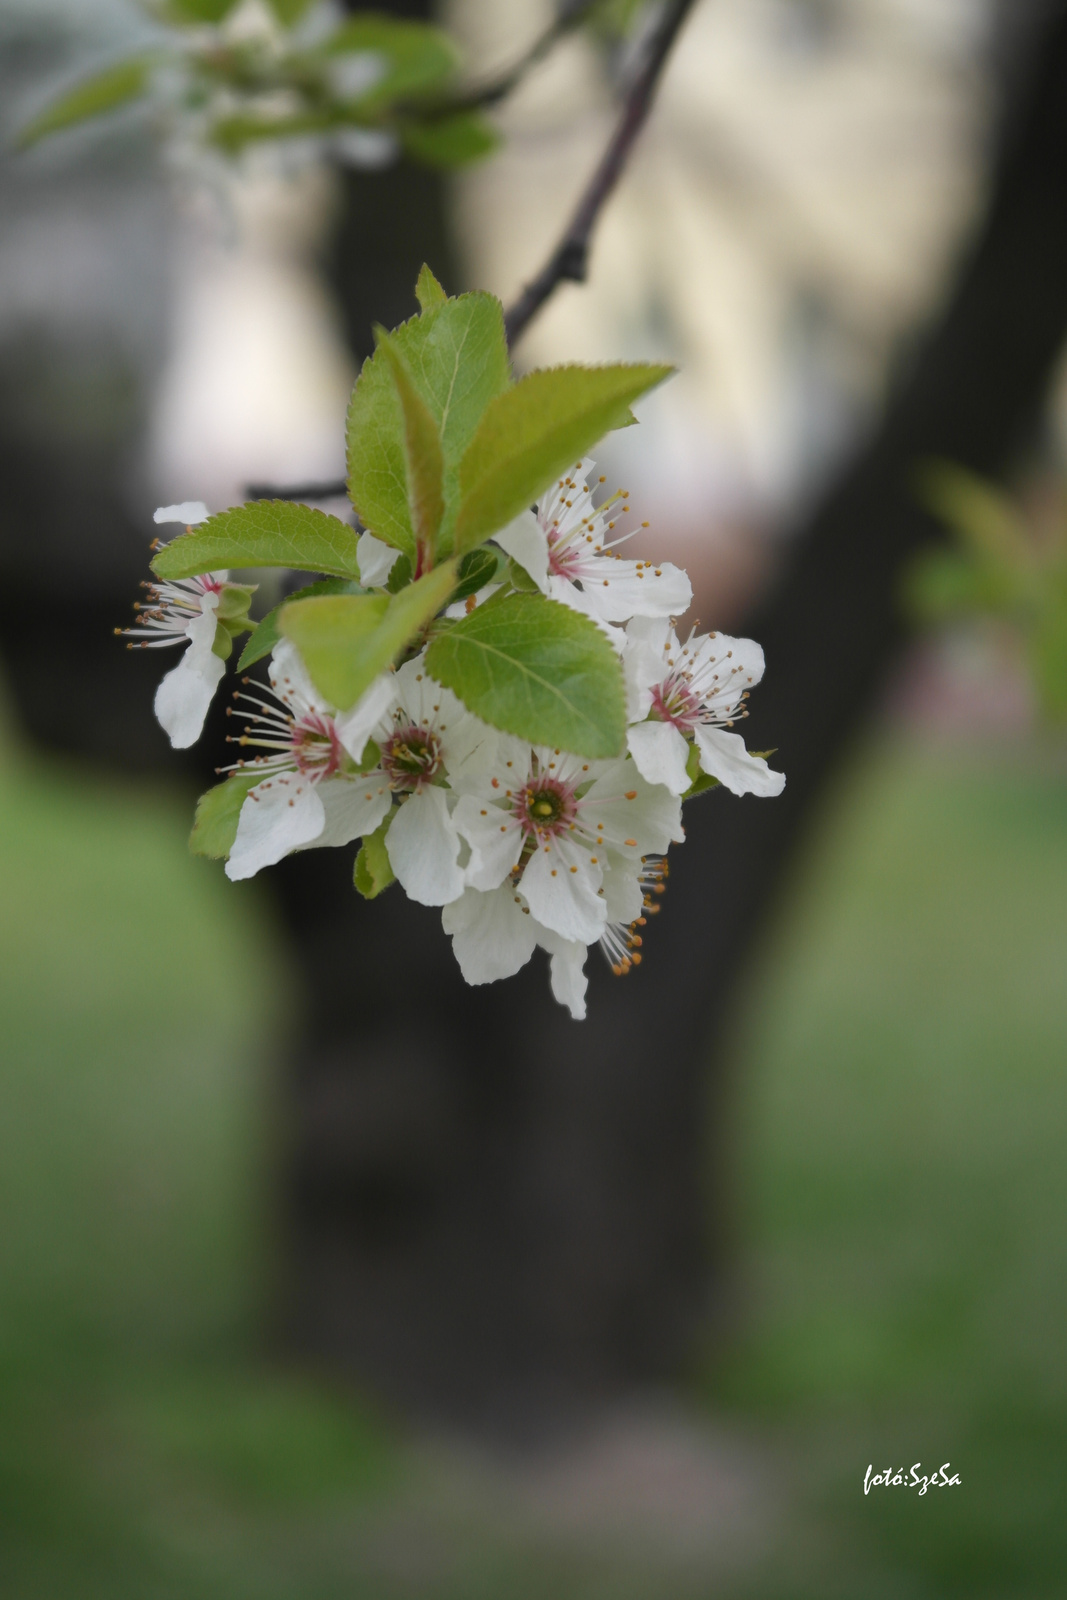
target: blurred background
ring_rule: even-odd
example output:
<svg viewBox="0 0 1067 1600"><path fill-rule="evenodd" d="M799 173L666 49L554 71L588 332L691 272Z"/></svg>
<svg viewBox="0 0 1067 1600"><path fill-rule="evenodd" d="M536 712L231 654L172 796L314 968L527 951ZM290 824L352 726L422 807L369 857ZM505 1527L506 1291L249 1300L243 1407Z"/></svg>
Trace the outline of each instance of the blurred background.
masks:
<svg viewBox="0 0 1067 1600"><path fill-rule="evenodd" d="M517 350L517 363L668 357L682 371L600 455L651 523L647 550L690 567L704 626L752 628L768 645L768 679L799 683L812 716L759 723L806 798L745 929L739 967L714 962L715 898L684 936L710 963L677 1002L712 1043L694 1062L689 1138L656 1159L697 1164L679 1199L646 1201L656 1174L602 1181L579 1119L563 1120L534 1174L577 1246L505 1244L527 1297L530 1388L489 1331L469 1374L418 1290L462 1167L483 1164L492 1127L427 1069L406 1014L372 1068L330 1041L329 1095L309 1106L305 1031L341 997L308 989L318 906L273 877L236 887L184 847L200 771L170 750L149 712L156 674L113 640L144 573L154 505L194 497L221 509L254 482L318 481L342 474L344 403L372 326L411 314L414 271L426 255L451 292L477 285L511 299L544 258L608 134L630 43L607 28L570 38L495 115L506 144L483 165L450 179L407 168L359 174L249 160L239 171L164 156L144 121L127 115L14 155L10 133L61 84L130 45L147 26L127 0L0 0L4 151L0 164L0 1484L0 1585L11 1598L444 1596L1052 1597L1067 1566L1067 1209L1067 745L1040 720L1012 633L976 623L907 638L897 564L876 554L887 622L865 623L865 594L842 581L834 605L886 642L841 713L847 742L822 749L817 707L852 670L850 635L771 648L784 575L819 560L821 531L897 440L906 467L909 407L990 415L995 442L969 462L1033 498L1057 481L1067 443L1067 390L1058 359L1067 288L1050 236L1022 210L1007 231L1022 262L965 328L1011 372L1016 305L1047 330L1009 424L998 422L999 384L962 396L935 373L998 194L1040 168L1047 204L1067 214L1067 135L1046 118L1036 156L1027 118L1042 95L1067 106L1067 68L1049 79L1065 8L1032 0L698 0L635 156L597 231L588 286L564 286ZM591 1241L628 1237L646 1218L646 1256L667 1283L690 1228L698 1289L679 1336L654 1333L676 1315L653 1273L630 1266L640 1319L599 1301L564 1383L532 1301L565 1302L606 1269ZM552 16L549 0L456 0L440 11L476 77L514 59ZM862 1490L865 1471L918 1462L962 1475L951 1491ZM472 1188L454 1214L475 1286L490 1188ZM552 1124L556 1104L533 1076L506 1126ZM645 1107L621 1058L603 1067L604 1091ZM736 842L711 808L695 866ZM662 1011L659 1052L643 1062L652 1096L673 1043ZM343 1166L347 1211L309 1179ZM428 1244L409 1247L412 1194ZM498 1355L509 1404L487 1394ZM509 1075L508 1048L495 1043L493 1082ZM861 567L867 520L848 524ZM712 794L696 806L758 807Z"/></svg>

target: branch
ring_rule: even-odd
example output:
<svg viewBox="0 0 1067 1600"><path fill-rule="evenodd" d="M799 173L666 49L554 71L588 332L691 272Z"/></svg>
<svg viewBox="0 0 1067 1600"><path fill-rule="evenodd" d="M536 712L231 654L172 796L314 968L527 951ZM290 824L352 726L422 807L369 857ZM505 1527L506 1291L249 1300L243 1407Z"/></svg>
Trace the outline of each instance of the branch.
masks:
<svg viewBox="0 0 1067 1600"><path fill-rule="evenodd" d="M527 73L544 59L561 39L579 27L593 7L597 0L561 0L553 21L520 59L497 77L471 89L444 103L436 115L446 116L458 111L473 110L496 104L505 98L516 88Z"/></svg>
<svg viewBox="0 0 1067 1600"><path fill-rule="evenodd" d="M585 282L591 237L600 212L620 177L638 135L650 111L658 81L673 44L695 0L666 0L658 20L650 29L624 101L620 118L604 153L557 246L536 277L525 288L504 318L509 344L514 345L538 311L562 281Z"/></svg>
<svg viewBox="0 0 1067 1600"><path fill-rule="evenodd" d="M591 237L600 212L619 179L637 137L649 113L661 72L677 35L695 0L665 0L662 10L646 37L624 99L620 118L600 162L574 212L560 242L539 273L504 316L509 345L513 346L561 281L585 282ZM521 61L495 86L503 97L533 61L540 58L563 32L579 24L589 7L585 0L565 0L556 21ZM323 500L346 494L346 485L341 482L281 488L267 485L249 486L249 499Z"/></svg>

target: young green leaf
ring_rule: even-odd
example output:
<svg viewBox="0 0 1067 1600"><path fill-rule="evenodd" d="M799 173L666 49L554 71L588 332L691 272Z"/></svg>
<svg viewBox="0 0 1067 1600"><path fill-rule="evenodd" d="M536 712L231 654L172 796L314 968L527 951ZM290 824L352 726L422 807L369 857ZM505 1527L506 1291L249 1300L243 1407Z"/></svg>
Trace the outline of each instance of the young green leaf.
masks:
<svg viewBox="0 0 1067 1600"><path fill-rule="evenodd" d="M286 603L319 595L348 594L357 595L367 592L351 579L330 578L307 586L293 593L267 613L256 626L243 651L237 665L238 672L243 672L257 661L270 654L282 636L278 623L281 610Z"/></svg>
<svg viewBox="0 0 1067 1600"><path fill-rule="evenodd" d="M443 489L443 456L435 418L419 393L393 339L382 330L376 330L377 342L389 365L400 402L404 421L405 455L409 510L418 549L432 560L444 510Z"/></svg>
<svg viewBox="0 0 1067 1600"><path fill-rule="evenodd" d="M433 641L427 655L427 670L437 680L454 691L470 710L492 725L529 741L592 757L614 757L622 748L626 724L626 707L621 664L611 644L589 618L561 604L538 595L513 595L475 610Z"/></svg>
<svg viewBox="0 0 1067 1600"><path fill-rule="evenodd" d="M316 686L325 697L341 710L351 707L379 673L386 669L446 602L455 585L456 564L447 562L393 596L375 595L320 597L290 602L281 610L281 631L295 643Z"/></svg>
<svg viewBox="0 0 1067 1600"><path fill-rule="evenodd" d="M273 500L254 502L216 514L166 545L151 563L153 571L162 578L179 579L218 569L261 567L282 567L359 579L356 531L338 518L295 502Z"/></svg>
<svg viewBox="0 0 1067 1600"><path fill-rule="evenodd" d="M463 111L450 116L407 122L402 129L402 139L406 151L427 166L447 170L464 166L481 159L492 153L500 144L500 136L484 116L476 111Z"/></svg>
<svg viewBox="0 0 1067 1600"><path fill-rule="evenodd" d="M434 275L428 265L424 263L420 271L416 286L416 297L422 310L427 311L445 303L447 297L443 288Z"/></svg>
<svg viewBox="0 0 1067 1600"><path fill-rule="evenodd" d="M700 749L694 742L690 747L686 762L686 771L691 780L689 788L683 793L682 800L688 800L709 789L720 786L720 780L702 771L700 767Z"/></svg>
<svg viewBox="0 0 1067 1600"><path fill-rule="evenodd" d="M455 549L461 552L483 541L528 507L609 430L625 423L633 401L669 376L673 369L667 365L617 365L598 367L570 366L534 371L491 401L460 465L461 504L456 525Z"/></svg>
<svg viewBox="0 0 1067 1600"><path fill-rule="evenodd" d="M397 328L391 336L414 385L438 425L444 468L444 514L438 538L438 555L449 554L459 495L459 464L490 402L511 384L501 304L488 294L469 294L444 301ZM381 539L404 552L415 565L417 550L409 507L403 413L386 356L378 350L364 366L353 392L348 415L349 488L352 501L365 526Z"/></svg>
<svg viewBox="0 0 1067 1600"><path fill-rule="evenodd" d="M479 548L466 554L459 563L457 587L450 598L452 603L465 599L493 580L496 576L501 563L500 555L495 551L487 548Z"/></svg>
<svg viewBox="0 0 1067 1600"><path fill-rule="evenodd" d="M216 859L228 857L235 841L241 808L248 793L264 776L262 772L248 771L233 774L225 781L206 792L198 801L189 847L192 853Z"/></svg>
<svg viewBox="0 0 1067 1600"><path fill-rule="evenodd" d="M183 22L219 23L236 7L238 0L166 0L164 15L167 19Z"/></svg>
<svg viewBox="0 0 1067 1600"><path fill-rule="evenodd" d="M365 836L355 860L353 877L355 887L364 899L373 900L395 881L395 875L387 852L385 839L396 811L394 807L374 833Z"/></svg>
<svg viewBox="0 0 1067 1600"><path fill-rule="evenodd" d="M365 14L351 18L325 39L319 48L319 53L328 56L367 51L381 55L387 63L387 71L360 99L360 104L368 109L385 107L398 100L412 98L443 86L455 71L458 61L457 51L449 37L439 29L422 23L391 18L384 15Z"/></svg>
<svg viewBox="0 0 1067 1600"><path fill-rule="evenodd" d="M143 96L148 88L152 73L161 58L157 53L129 58L80 83L43 110L20 131L17 138L18 147L25 149L48 135L117 109Z"/></svg>
<svg viewBox="0 0 1067 1600"><path fill-rule="evenodd" d="M312 0L267 0L275 15L284 27L291 28L302 16L307 10Z"/></svg>

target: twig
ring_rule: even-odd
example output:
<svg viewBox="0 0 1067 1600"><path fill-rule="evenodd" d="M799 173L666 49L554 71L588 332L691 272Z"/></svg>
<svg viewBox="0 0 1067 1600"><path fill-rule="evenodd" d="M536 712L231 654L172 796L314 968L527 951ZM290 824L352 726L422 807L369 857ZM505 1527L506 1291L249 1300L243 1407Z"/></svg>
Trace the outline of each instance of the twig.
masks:
<svg viewBox="0 0 1067 1600"><path fill-rule="evenodd" d="M590 241L598 216L620 177L634 143L648 115L662 69L675 39L696 0L666 0L660 15L650 29L624 99L621 115L608 145L560 241L543 268L504 315L508 344L513 346L561 281L586 281ZM249 486L250 499L326 500L346 494L346 484L340 482L281 488L264 485ZM538 51L545 53L561 32L576 24L588 7L583 0L573 0L562 6L554 24L509 76L514 82ZM506 84L500 94L509 92Z"/></svg>
<svg viewBox="0 0 1067 1600"><path fill-rule="evenodd" d="M246 498L250 501L274 499L316 502L347 496L347 486L344 480L309 483L283 487L265 484L249 484L246 489Z"/></svg>
<svg viewBox="0 0 1067 1600"><path fill-rule="evenodd" d="M661 72L677 35L695 0L668 0L646 37L643 52L623 101L622 112L609 143L554 252L505 315L505 325L510 346L519 339L531 320L562 281L585 282L591 237L600 212L619 179L638 134L649 113Z"/></svg>
<svg viewBox="0 0 1067 1600"><path fill-rule="evenodd" d="M560 0L554 20L516 63L497 77L474 87L442 105L439 115L450 115L457 111L472 110L496 104L510 94L529 71L543 60L560 40L580 26L597 0Z"/></svg>

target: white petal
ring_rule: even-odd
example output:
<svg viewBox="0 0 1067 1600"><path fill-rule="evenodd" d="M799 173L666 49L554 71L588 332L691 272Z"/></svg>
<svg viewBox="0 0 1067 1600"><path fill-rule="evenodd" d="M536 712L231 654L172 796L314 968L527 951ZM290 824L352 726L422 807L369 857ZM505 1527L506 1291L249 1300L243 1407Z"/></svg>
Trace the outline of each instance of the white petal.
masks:
<svg viewBox="0 0 1067 1600"><path fill-rule="evenodd" d="M460 792L475 790L482 792L494 775L504 790L519 787L529 772L530 745L492 728L464 710L458 722L449 726L442 741L443 750L450 786Z"/></svg>
<svg viewBox="0 0 1067 1600"><path fill-rule="evenodd" d="M368 740L382 721L393 700L395 689L393 674L386 672L378 676L351 709L334 717L336 732L345 748L355 761L361 761Z"/></svg>
<svg viewBox="0 0 1067 1600"><path fill-rule="evenodd" d="M635 616L660 617L679 615L688 609L692 599L691 583L684 570L669 563L661 563L657 568L648 563L642 563L643 577L638 577L638 563L601 556L586 565L581 573L584 590L593 609L608 622L620 623Z"/></svg>
<svg viewBox="0 0 1067 1600"><path fill-rule="evenodd" d="M338 847L375 831L390 808L393 796L383 773L376 772L362 777L358 780L340 777L324 779L315 787L324 808L324 825L321 834L299 848Z"/></svg>
<svg viewBox="0 0 1067 1600"><path fill-rule="evenodd" d="M741 736L716 728L697 726L694 736L701 752L700 764L703 771L716 778L735 795L753 794L762 797L772 797L781 793L785 785L785 775L769 768L767 761L748 752Z"/></svg>
<svg viewBox="0 0 1067 1600"><path fill-rule="evenodd" d="M586 1015L585 999L588 981L584 971L584 965L587 954L587 946L580 942L566 940L546 929L539 932L538 941L550 954L550 983L553 997L568 1009L573 1020L583 1020Z"/></svg>
<svg viewBox="0 0 1067 1600"><path fill-rule="evenodd" d="M522 567L544 595L549 593L549 549L547 536L532 511L526 509L506 527L493 536L494 542Z"/></svg>
<svg viewBox="0 0 1067 1600"><path fill-rule="evenodd" d="M212 650L217 627L215 612L218 602L217 594L204 596L202 613L189 624L186 631L190 642L177 666L164 677L157 690L154 702L155 715L169 737L173 748L188 748L199 738L215 691L225 672L225 664Z"/></svg>
<svg viewBox="0 0 1067 1600"><path fill-rule="evenodd" d="M604 900L598 893L602 878L601 866L593 864L585 851L561 838L556 839L536 851L524 870L521 887L532 914L544 927L560 934L566 939L588 944L598 940L606 924L606 908Z"/></svg>
<svg viewBox="0 0 1067 1600"><path fill-rule="evenodd" d="M465 872L465 882L471 887L488 891L502 884L518 862L523 843L522 830L508 812L479 795L467 794L460 797L453 815L454 824L471 847L471 857Z"/></svg>
<svg viewBox="0 0 1067 1600"><path fill-rule="evenodd" d="M639 864L616 859L605 869L603 885L608 922L628 926L640 916L644 907L645 894L638 876Z"/></svg>
<svg viewBox="0 0 1067 1600"><path fill-rule="evenodd" d="M359 568L361 585L368 588L379 587L384 585L400 552L368 532L364 532L359 538L357 546L357 560Z"/></svg>
<svg viewBox="0 0 1067 1600"><path fill-rule="evenodd" d="M621 629L611 625L592 603L587 592L576 587L571 581L554 574L549 581L549 597L589 617L609 639L621 656L626 647L626 635Z"/></svg>
<svg viewBox="0 0 1067 1600"><path fill-rule="evenodd" d="M189 501L157 508L152 519L157 524L178 523L188 526L194 526L207 520L210 514L202 501Z"/></svg>
<svg viewBox="0 0 1067 1600"><path fill-rule="evenodd" d="M406 893L419 904L441 906L458 898L464 890L464 873L459 867L460 837L453 819L449 814L446 793L440 787L430 787L404 801L386 836L386 847L393 870Z"/></svg>
<svg viewBox="0 0 1067 1600"><path fill-rule="evenodd" d="M284 637L274 648L268 670L272 685L291 711L298 717L313 712L330 716L334 708L317 691L295 645Z"/></svg>
<svg viewBox="0 0 1067 1600"><path fill-rule="evenodd" d="M529 961L537 942L537 927L529 913L523 910L510 886L489 892L467 888L462 897L443 908L442 919L445 932L452 936L454 952L466 982L475 985L510 977Z"/></svg>
<svg viewBox="0 0 1067 1600"><path fill-rule="evenodd" d="M498 582L494 581L484 586L473 594L447 607L444 614L448 618L459 620L468 615L470 611L482 604L503 586ZM472 598L475 605L469 605Z"/></svg>
<svg viewBox="0 0 1067 1600"><path fill-rule="evenodd" d="M325 64L329 82L335 98L350 100L358 98L379 82L389 68L388 60L382 53L372 50L363 50L328 58Z"/></svg>
<svg viewBox="0 0 1067 1600"><path fill-rule="evenodd" d="M265 780L248 794L241 809L235 842L225 869L228 877L235 881L250 877L266 866L274 864L287 854L316 840L322 833L325 821L324 807L314 785L306 776L296 773L284 773Z"/></svg>
<svg viewBox="0 0 1067 1600"><path fill-rule="evenodd" d="M691 780L686 769L689 746L683 734L668 722L645 721L629 727L627 737L628 747L639 772L650 783L663 785L674 795L681 795L689 788Z"/></svg>
<svg viewBox="0 0 1067 1600"><path fill-rule="evenodd" d="M597 830L597 823L603 823L603 836L614 849L630 853L634 860L643 854L666 854L670 843L684 840L681 801L661 784L649 784L631 760L612 762L590 787L582 806L582 824L587 834Z"/></svg>

